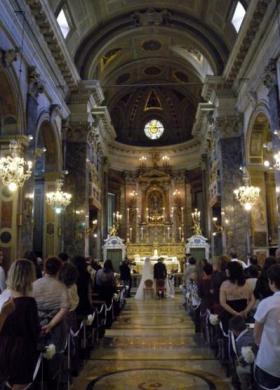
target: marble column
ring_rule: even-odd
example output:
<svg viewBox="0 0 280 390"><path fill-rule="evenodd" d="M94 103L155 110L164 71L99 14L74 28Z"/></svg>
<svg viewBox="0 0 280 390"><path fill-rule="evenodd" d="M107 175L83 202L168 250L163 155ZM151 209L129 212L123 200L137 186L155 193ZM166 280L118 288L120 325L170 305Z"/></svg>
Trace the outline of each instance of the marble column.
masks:
<svg viewBox="0 0 280 390"><path fill-rule="evenodd" d="M243 140L240 134L241 121L238 116L230 116L219 118L216 122L217 135L219 138L218 145L218 149L220 165L221 191L221 209L226 213L222 215L222 226L225 227L225 220L230 215L227 238L223 251L228 255L231 251L235 251L239 257L245 259L247 254L247 238L250 231L250 226L248 226L248 217L245 210L234 197L233 190L243 184L242 177L242 172L239 167L244 165L243 156Z"/></svg>
<svg viewBox="0 0 280 390"><path fill-rule="evenodd" d="M69 173L66 177L66 181L65 186L68 192L72 193L72 199L71 203L66 210L64 220L64 249L70 256L77 255L84 255L87 246L85 241L89 239L86 234L86 216L89 212L89 197L88 188L89 190L87 163L87 148L88 148L86 140L87 129L85 126L80 128L69 128L67 133L66 144L66 168ZM80 211L82 209L82 213L76 213Z"/></svg>

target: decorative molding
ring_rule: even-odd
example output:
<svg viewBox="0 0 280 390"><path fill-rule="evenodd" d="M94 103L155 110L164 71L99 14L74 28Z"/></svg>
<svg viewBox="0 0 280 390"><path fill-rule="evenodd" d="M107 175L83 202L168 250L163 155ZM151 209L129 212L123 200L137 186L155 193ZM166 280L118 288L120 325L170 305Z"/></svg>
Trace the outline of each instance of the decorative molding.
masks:
<svg viewBox="0 0 280 390"><path fill-rule="evenodd" d="M55 116L53 115L58 115L62 117L62 109L61 105L57 104L51 104L49 108L49 111L50 117Z"/></svg>
<svg viewBox="0 0 280 390"><path fill-rule="evenodd" d="M251 2L250 6L254 8L250 16L249 21L245 27L247 28L243 35L239 35L239 36L234 49L231 54L231 60L228 61L228 65L225 73L226 83L228 87L232 86L250 49L250 47L255 39L259 28L264 17L271 0L258 0Z"/></svg>
<svg viewBox="0 0 280 390"><path fill-rule="evenodd" d="M36 70L36 66L29 66L27 70L28 72L28 93L32 96L36 98L38 97L38 95L44 92L44 85L40 77L40 75Z"/></svg>
<svg viewBox="0 0 280 390"><path fill-rule="evenodd" d="M52 11L48 11L46 3L41 0L26 0L27 5L28 4L32 14L50 50L54 59L58 66L62 74L64 79L70 90L74 90L77 88L77 84L79 77L77 72L66 48L61 47L63 45L59 37L58 31L56 31L59 27L54 28L54 22L51 17Z"/></svg>
<svg viewBox="0 0 280 390"><path fill-rule="evenodd" d="M99 132L107 139L106 134L110 139L114 139L116 138L116 134L111 122L111 118L108 110L106 106L97 106L92 109L92 115L99 120L99 126L103 127L104 133L103 131Z"/></svg>
<svg viewBox="0 0 280 390"><path fill-rule="evenodd" d="M263 83L269 91L273 86L275 86L277 83L277 59L271 59L268 64L265 68L263 76Z"/></svg>
<svg viewBox="0 0 280 390"><path fill-rule="evenodd" d="M81 143L85 143L87 142L87 138L89 127L89 125L85 123L84 125L75 126L75 124L71 123L70 124L70 125L66 127L65 128L65 139L70 142Z"/></svg>
<svg viewBox="0 0 280 390"><path fill-rule="evenodd" d="M148 26L155 26L168 25L171 14L171 12L167 10L157 10L153 8L149 8L142 12L136 12L132 14L132 18L135 24L135 27Z"/></svg>
<svg viewBox="0 0 280 390"><path fill-rule="evenodd" d="M19 49L17 48L13 49L5 50L4 49L0 49L1 60L0 63L3 67L7 67L11 66L11 64L17 60L17 56L19 52Z"/></svg>
<svg viewBox="0 0 280 390"><path fill-rule="evenodd" d="M217 131L217 136L219 139L226 138L236 137L240 135L242 130L242 116L238 114L231 114L233 115L229 115L221 117L217 117L216 116L214 125Z"/></svg>

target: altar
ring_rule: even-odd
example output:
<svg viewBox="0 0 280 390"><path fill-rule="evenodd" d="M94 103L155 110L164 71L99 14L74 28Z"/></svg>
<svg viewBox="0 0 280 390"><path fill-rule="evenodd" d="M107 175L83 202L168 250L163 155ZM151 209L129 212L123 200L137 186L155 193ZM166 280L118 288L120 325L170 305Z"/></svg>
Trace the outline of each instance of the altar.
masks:
<svg viewBox="0 0 280 390"><path fill-rule="evenodd" d="M127 244L127 255L130 261L131 261L135 264L133 269L136 273L141 273L144 265L145 258L149 257L153 265L157 262L159 257L163 258L166 266L169 273L172 272L181 272L181 263L183 260L185 252L184 244L161 245L158 250L154 245L137 244L139 245L131 244Z"/></svg>
<svg viewBox="0 0 280 390"><path fill-rule="evenodd" d="M158 256L155 255L150 257L149 257L153 266L157 262L159 257L160 257L164 260L163 261L166 266L167 270L168 273L177 272L179 273L181 269L179 260L176 258L178 257ZM141 274L143 269L144 263L146 257L140 257L139 255L135 255L134 260L135 265L134 266L134 271Z"/></svg>

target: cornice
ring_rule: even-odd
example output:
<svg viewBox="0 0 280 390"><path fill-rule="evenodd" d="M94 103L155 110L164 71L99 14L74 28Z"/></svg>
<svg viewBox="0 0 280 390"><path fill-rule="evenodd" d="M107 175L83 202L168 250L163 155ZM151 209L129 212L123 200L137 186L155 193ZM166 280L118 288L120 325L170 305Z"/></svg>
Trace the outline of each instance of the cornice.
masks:
<svg viewBox="0 0 280 390"><path fill-rule="evenodd" d="M228 87L232 86L246 57L260 27L261 23L263 20L268 7L272 0L257 0L255 1L251 1L244 21L235 44L228 61L224 73L225 80Z"/></svg>
<svg viewBox="0 0 280 390"><path fill-rule="evenodd" d="M192 133L193 136L198 138L207 133L207 129L209 120L209 115L213 112L215 108L213 104L209 103L199 103L196 114L196 117L195 122L193 126Z"/></svg>
<svg viewBox="0 0 280 390"><path fill-rule="evenodd" d="M151 155L156 151L162 154L172 155L173 154L180 153L193 150L197 148L200 144L199 140L193 139L194 140L187 141L183 143L167 146L155 147L142 147L127 145L116 141L112 142L108 145L109 150L119 152L125 154L138 156L140 157L144 155Z"/></svg>
<svg viewBox="0 0 280 390"><path fill-rule="evenodd" d="M52 55L62 74L64 79L70 90L76 90L80 78L63 39L60 31L52 11L49 7L48 2L41 0L26 0L26 1L37 24L52 54Z"/></svg>

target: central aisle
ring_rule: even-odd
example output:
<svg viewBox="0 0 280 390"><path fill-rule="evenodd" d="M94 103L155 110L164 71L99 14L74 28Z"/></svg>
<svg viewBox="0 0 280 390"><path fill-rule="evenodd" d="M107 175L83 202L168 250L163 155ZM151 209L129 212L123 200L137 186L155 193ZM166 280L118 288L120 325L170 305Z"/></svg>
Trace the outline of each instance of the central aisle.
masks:
<svg viewBox="0 0 280 390"><path fill-rule="evenodd" d="M160 300L147 300L143 302L137 302L132 298L128 299L125 307L118 319L113 325L112 329L106 330L106 334L99 347L94 350L89 361L83 370L80 377L76 379L73 388L77 390L87 389L91 390L132 390L136 389L149 390L174 390L193 389L197 390L216 389L231 389L223 371L213 355L210 349L204 347L204 341L194 341L201 338L194 337L194 326L184 310L182 304L182 297L178 296L173 300L168 299Z"/></svg>

